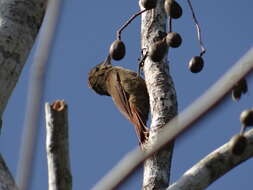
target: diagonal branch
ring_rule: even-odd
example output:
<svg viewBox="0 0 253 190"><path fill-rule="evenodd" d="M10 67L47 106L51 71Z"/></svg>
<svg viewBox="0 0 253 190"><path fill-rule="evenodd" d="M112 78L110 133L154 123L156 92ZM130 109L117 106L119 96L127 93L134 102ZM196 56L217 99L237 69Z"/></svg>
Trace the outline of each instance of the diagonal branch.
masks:
<svg viewBox="0 0 253 190"><path fill-rule="evenodd" d="M252 157L253 157L253 129L244 134L248 143L246 148L243 154L239 156L232 154L231 149L230 142L227 143L219 148L208 155L187 171L184 174L181 178L170 186L167 190L203 190L212 183L219 178L241 163Z"/></svg>

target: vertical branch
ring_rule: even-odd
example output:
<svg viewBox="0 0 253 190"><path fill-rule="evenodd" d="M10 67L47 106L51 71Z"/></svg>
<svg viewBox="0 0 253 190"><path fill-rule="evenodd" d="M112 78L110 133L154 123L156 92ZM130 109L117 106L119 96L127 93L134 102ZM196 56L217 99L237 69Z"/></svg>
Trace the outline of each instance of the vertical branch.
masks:
<svg viewBox="0 0 253 190"><path fill-rule="evenodd" d="M160 62L152 62L149 58L145 60L144 69L145 78L150 98L151 113L152 117L150 129L150 133L148 145L150 149L156 142L159 137L158 134L159 128L161 127L171 119L177 114L177 105L176 94L173 81L169 73L169 68L167 63L167 59L165 58ZM167 187L169 185L170 171L171 162L173 147L173 143L172 143L160 151L153 156L146 160L144 164L144 170L143 189L159 189ZM166 28L166 24L167 18L163 6L164 0L157 0L157 5L153 15L151 11L144 12L142 15L141 36L142 38L142 48L150 49L149 48L153 42L154 44L154 39L159 37L159 33L165 32Z"/></svg>
<svg viewBox="0 0 253 190"><path fill-rule="evenodd" d="M30 181L33 164L33 160L35 153L35 149L37 142L37 137L39 121L39 117L41 108L41 103L43 95L45 78L45 74L46 70L48 57L50 52L55 30L59 12L60 10L61 0L55 0L53 1L49 1L45 18L44 26L42 28L36 52L34 56L33 64L31 70L31 77L30 75L26 112L24 124L24 128L21 145L20 155L20 159L18 165L18 174L17 178L20 189L23 190L27 189L31 180Z"/></svg>
<svg viewBox="0 0 253 190"><path fill-rule="evenodd" d="M45 106L46 124L46 148L47 152L48 170L48 178L49 190L72 190L72 177L70 167L69 151L68 132L68 120L67 105L62 101L56 101L51 105L47 102Z"/></svg>

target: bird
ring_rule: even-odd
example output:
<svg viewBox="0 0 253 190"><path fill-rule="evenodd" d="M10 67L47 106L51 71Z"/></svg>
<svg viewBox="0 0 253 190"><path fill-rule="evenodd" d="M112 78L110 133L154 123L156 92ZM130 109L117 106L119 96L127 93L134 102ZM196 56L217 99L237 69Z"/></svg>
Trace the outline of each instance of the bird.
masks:
<svg viewBox="0 0 253 190"><path fill-rule="evenodd" d="M92 68L88 74L88 86L95 91L99 95L111 96L114 103L121 113L134 125L138 140L141 147L148 140L149 130L146 126L146 123L148 119L149 111L149 96L146 85L145 80L134 71L117 66L113 66L111 63L111 58L109 54L106 59L101 63Z"/></svg>

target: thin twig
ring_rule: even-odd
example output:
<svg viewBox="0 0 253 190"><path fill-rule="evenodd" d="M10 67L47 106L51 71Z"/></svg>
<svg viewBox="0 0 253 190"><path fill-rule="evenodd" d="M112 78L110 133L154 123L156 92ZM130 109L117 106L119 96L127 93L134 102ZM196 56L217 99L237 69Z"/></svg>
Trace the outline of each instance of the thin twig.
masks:
<svg viewBox="0 0 253 190"><path fill-rule="evenodd" d="M198 22L193 9L192 5L190 0L187 0L189 6L191 10L193 19L195 23L197 31L198 39L200 44L201 50L200 56L203 56L201 55L205 54L206 50L202 41L201 32L201 30Z"/></svg>
<svg viewBox="0 0 253 190"><path fill-rule="evenodd" d="M244 124L242 125L241 126L240 131L240 135L243 135L245 131L246 127Z"/></svg>
<svg viewBox="0 0 253 190"><path fill-rule="evenodd" d="M143 161L157 152L163 148L167 144L177 137L187 129L193 126L192 124L199 120L209 111L215 107L225 96L226 94L230 92L234 85L244 77L251 71L253 70L253 49L252 47L246 55L245 55L219 80L199 98L191 105L185 110L176 117L162 127L159 133L159 137L154 145L150 149L145 152L140 150L139 147L136 148L127 154L101 181L99 181L97 185L92 188L92 190L99 190L114 189L122 183L124 179L130 175L132 171L136 169Z"/></svg>
<svg viewBox="0 0 253 190"><path fill-rule="evenodd" d="M145 9L140 11L139 12L134 14L135 15L131 15L133 16L125 23L124 24L118 31L117 29L117 39L120 40L121 40L121 32L132 22L135 18L143 13L149 9Z"/></svg>
<svg viewBox="0 0 253 190"><path fill-rule="evenodd" d="M170 15L169 18L169 30L167 31L172 32L172 19Z"/></svg>
<svg viewBox="0 0 253 190"><path fill-rule="evenodd" d="M146 52L143 56L143 49L141 54L142 56L142 57L138 64L138 76L140 76L141 68L142 70L146 57L147 59L148 53L148 51L146 51Z"/></svg>

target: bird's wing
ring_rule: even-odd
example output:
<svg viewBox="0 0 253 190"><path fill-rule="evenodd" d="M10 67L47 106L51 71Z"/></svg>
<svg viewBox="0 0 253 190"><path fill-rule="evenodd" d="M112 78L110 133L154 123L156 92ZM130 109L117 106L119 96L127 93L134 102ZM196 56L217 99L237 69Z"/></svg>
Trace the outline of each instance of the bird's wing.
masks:
<svg viewBox="0 0 253 190"><path fill-rule="evenodd" d="M134 124L138 139L141 144L145 142L146 139L147 141L147 136L148 132L145 126L145 121L143 121L138 109L134 104L130 103L129 102L129 95L124 89L121 83L120 77L118 73L116 71L112 73L111 79L113 80L111 84L115 84L113 85L111 85L111 89L110 89L112 93L111 94L113 100L120 111L124 116Z"/></svg>
<svg viewBox="0 0 253 190"><path fill-rule="evenodd" d="M111 83L110 88L111 93L109 94L111 95L113 100L120 111L127 119L131 120L132 115L131 112L130 103L129 105L128 98L129 96L124 89L121 83L120 78L120 77L117 71L114 71L110 74L113 75L109 78L113 81L109 82Z"/></svg>

